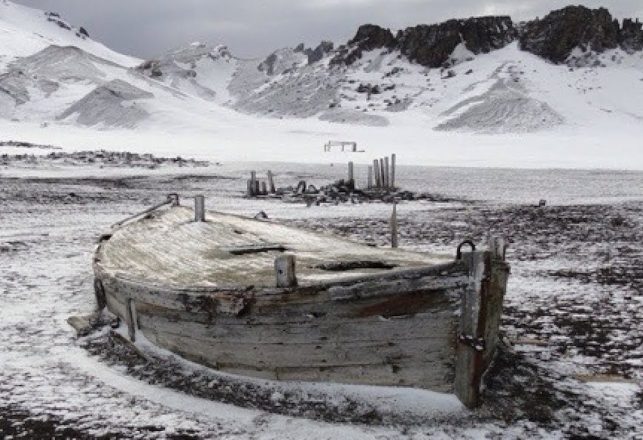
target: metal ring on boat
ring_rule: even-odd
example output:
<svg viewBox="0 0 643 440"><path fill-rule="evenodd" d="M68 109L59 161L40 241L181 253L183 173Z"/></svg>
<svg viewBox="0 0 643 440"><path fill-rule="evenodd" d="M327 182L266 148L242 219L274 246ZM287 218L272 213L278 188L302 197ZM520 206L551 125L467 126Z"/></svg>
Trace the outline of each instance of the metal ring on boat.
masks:
<svg viewBox="0 0 643 440"><path fill-rule="evenodd" d="M475 251L476 247L472 240L465 240L458 245L457 250L456 256L456 260L460 260L462 257L462 246L464 245L468 245L470 246L472 251Z"/></svg>
<svg viewBox="0 0 643 440"><path fill-rule="evenodd" d="M179 194L177 193L169 193L167 196L167 200L172 203L172 206L178 206L180 202L179 201Z"/></svg>
<svg viewBox="0 0 643 440"><path fill-rule="evenodd" d="M99 311L103 310L106 306L106 299L104 287L102 281L96 278L94 281L94 291L98 309Z"/></svg>

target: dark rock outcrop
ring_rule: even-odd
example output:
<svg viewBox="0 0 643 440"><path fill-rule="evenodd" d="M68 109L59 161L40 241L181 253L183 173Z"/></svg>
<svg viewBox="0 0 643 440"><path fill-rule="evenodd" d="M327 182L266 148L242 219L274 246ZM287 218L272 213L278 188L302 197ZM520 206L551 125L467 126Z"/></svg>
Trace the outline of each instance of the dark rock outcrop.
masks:
<svg viewBox="0 0 643 440"><path fill-rule="evenodd" d="M575 48L599 53L620 47L630 53L643 50L643 29L639 20L625 19L621 26L605 8L592 9L582 6L569 6L551 12L543 18L526 22L517 27L509 16L489 16L445 21L438 24L413 26L400 31L394 36L390 30L370 24L360 26L355 37L340 47L331 61L331 65L351 65L361 57L363 52L376 49L398 50L410 60L427 67L444 67L449 65L454 49L461 43L474 54L487 53L493 50L500 49L518 39L520 48L555 63L564 63Z"/></svg>
<svg viewBox="0 0 643 440"><path fill-rule="evenodd" d="M619 43L624 50L630 53L643 50L643 35L642 24L637 18L635 21L631 19L624 19L619 35Z"/></svg>
<svg viewBox="0 0 643 440"><path fill-rule="evenodd" d="M334 48L334 44L329 41L323 41L314 49L308 48L302 51L307 54L308 60L308 65L313 64L320 60L327 54L331 52Z"/></svg>
<svg viewBox="0 0 643 440"><path fill-rule="evenodd" d="M563 63L577 46L585 51L590 49L596 52L600 52L618 47L619 41L619 25L606 8L591 9L581 6L570 6L551 12L541 20L537 19L526 23L521 33L519 41L521 49L535 54L555 63Z"/></svg>
<svg viewBox="0 0 643 440"><path fill-rule="evenodd" d="M447 61L458 44L463 43L467 49L475 54L486 53L494 49L500 49L513 41L516 37L516 30L510 17L490 17L476 17L463 20L450 20L436 25L422 25L411 27L399 32L396 37L397 45L401 52L411 60L428 67L440 67Z"/></svg>
<svg viewBox="0 0 643 440"><path fill-rule="evenodd" d="M271 53L265 60L259 64L258 69L260 71L264 72L268 75L270 75L270 76L274 74L274 67L277 60L277 56L276 53Z"/></svg>
<svg viewBox="0 0 643 440"><path fill-rule="evenodd" d="M393 49L396 45L396 40L391 31L376 25L371 24L367 24L359 27L357 32L354 38L350 40L347 44L340 47L336 56L331 60L331 64L340 64L349 65L354 63L357 59L361 58L363 52L381 48L386 48Z"/></svg>

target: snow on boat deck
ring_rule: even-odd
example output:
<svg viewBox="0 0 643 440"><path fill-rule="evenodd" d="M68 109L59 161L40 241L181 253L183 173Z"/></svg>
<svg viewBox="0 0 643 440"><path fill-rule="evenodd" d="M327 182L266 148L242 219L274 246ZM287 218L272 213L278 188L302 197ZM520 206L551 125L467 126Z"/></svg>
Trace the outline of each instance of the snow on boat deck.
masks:
<svg viewBox="0 0 643 440"><path fill-rule="evenodd" d="M398 269L435 265L451 261L453 257L417 253L393 249L377 248L360 244L328 234L322 234L281 225L268 221L261 221L228 214L207 211L205 222L194 222L194 210L184 207L175 207L118 228L99 251L100 265L109 273L149 283L171 286L244 287L273 287L275 283L274 259L285 252L296 256L297 276L300 285L309 285L324 281L336 281L346 278L387 272ZM351 263L362 262L362 266L352 270L327 270L338 262Z"/></svg>

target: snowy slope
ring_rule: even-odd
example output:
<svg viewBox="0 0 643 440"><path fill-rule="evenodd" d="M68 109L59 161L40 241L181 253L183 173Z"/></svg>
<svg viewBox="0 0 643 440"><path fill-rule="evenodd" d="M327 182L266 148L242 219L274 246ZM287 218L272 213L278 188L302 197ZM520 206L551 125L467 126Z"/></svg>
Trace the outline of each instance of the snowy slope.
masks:
<svg viewBox="0 0 643 440"><path fill-rule="evenodd" d="M231 55L227 47L220 45L216 46L204 43L194 42L188 46L168 53L157 59L147 61L137 66L137 70L149 77L169 85L191 95L220 103L226 103L230 101L230 96L228 92L228 86L235 71L239 61Z"/></svg>
<svg viewBox="0 0 643 440"><path fill-rule="evenodd" d="M312 48L283 48L262 59L244 60L233 56L225 46L196 42L146 62L121 55L92 40L59 17L0 0L0 137L59 145L72 149L128 146L132 151L188 154L216 160L279 160L309 162L346 161L345 155L336 152L320 156L321 146L329 140L354 140L369 153L352 159L366 163L395 151L401 163L443 165L547 167L598 167L643 169L643 153L640 147L643 125L643 51L606 50L601 54L575 49L566 63L556 64L520 48L517 41L484 53L473 54L463 43L456 45L443 67L431 68L409 60L399 49L388 47L366 48L349 64L335 62L342 50L328 47L311 58Z"/></svg>
<svg viewBox="0 0 643 440"><path fill-rule="evenodd" d="M118 53L87 37L79 32L80 27L75 27L56 15L46 15L46 12L16 4L7 0L0 0L0 61L0 69L16 58L31 55L51 45L68 46L75 46L89 53L127 67L133 66L141 62L135 58Z"/></svg>

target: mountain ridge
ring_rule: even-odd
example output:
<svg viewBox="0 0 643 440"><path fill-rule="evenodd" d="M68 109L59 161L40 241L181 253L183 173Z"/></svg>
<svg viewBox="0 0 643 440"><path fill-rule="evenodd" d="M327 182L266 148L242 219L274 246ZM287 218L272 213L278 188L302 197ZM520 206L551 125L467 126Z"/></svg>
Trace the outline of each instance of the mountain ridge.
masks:
<svg viewBox="0 0 643 440"><path fill-rule="evenodd" d="M273 118L315 118L325 122L384 127L408 114L437 130L489 133L528 132L551 129L562 124L587 125L595 118L643 120L643 111L629 100L616 103L611 96L626 96L611 78L628 81L638 91L642 85L636 76L643 65L643 31L637 18L615 21L607 9L571 6L556 10L539 19L517 23L507 16L470 17L408 27L394 34L389 30L373 24L361 25L353 38L338 47L326 40L314 48L303 45L275 50L265 58L243 59L234 56L224 44L193 43L147 61L128 58L92 41L86 29L72 26L55 13L22 10L8 1L0 4L0 19L19 26L21 20L35 28L34 35L16 28L14 39L37 39L39 51L21 54L19 49L0 56L0 118L101 127L136 128L176 111L176 119L190 123L190 112L213 113L225 119L230 111ZM560 83L550 81L552 76L559 76Z"/></svg>

